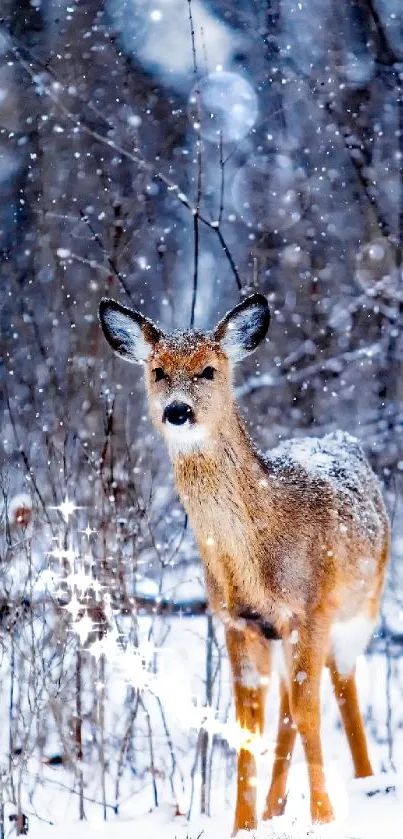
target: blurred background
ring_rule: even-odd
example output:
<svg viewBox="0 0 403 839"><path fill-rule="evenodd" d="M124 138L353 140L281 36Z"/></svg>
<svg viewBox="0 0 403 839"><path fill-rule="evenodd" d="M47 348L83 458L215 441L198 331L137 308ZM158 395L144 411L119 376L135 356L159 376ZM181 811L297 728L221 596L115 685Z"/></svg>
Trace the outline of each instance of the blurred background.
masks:
<svg viewBox="0 0 403 839"><path fill-rule="evenodd" d="M403 14L400 0L221 0L2 0L0 23L0 268L1 279L0 639L2 711L0 803L0 837L29 831L28 820L54 820L71 807L80 819L94 811L108 817L170 801L175 812L214 812L212 777L221 777L229 801L233 795L234 743L225 727L232 714L221 631L206 611L202 574L189 528L175 493L167 456L148 419L140 370L113 358L97 324L98 299L107 294L141 310L165 328L210 327L244 295L258 289L268 296L274 314L268 342L237 370L237 394L250 431L262 451L293 435L320 434L341 427L358 436L383 484L392 523L392 557L381 622L362 671L362 695L378 769L396 768L403 727L403 526L403 375ZM187 699L180 724L170 702L164 667ZM200 727L212 706L223 728ZM329 732L339 725L334 708L326 718ZM129 650L138 665L136 671L120 657Z"/></svg>

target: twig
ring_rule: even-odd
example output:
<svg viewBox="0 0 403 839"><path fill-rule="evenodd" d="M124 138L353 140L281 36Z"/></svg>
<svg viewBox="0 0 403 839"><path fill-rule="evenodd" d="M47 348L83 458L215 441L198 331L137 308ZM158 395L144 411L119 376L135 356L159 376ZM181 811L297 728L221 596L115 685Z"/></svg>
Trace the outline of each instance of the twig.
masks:
<svg viewBox="0 0 403 839"><path fill-rule="evenodd" d="M51 521L48 514L45 502L36 480L35 473L31 465L27 454L19 439L14 418L9 399L8 392L6 394L6 400L10 421L17 446L17 448L23 461L25 467L30 480L40 502L47 522L50 527L53 535L54 533Z"/></svg>
<svg viewBox="0 0 403 839"><path fill-rule="evenodd" d="M120 788L120 784L123 773L124 762L125 754L127 753L131 735L138 710L139 704L139 694L137 692L136 701L131 710L128 723L121 743L117 765L117 772L115 786L115 811L117 815L119 811Z"/></svg>
<svg viewBox="0 0 403 839"><path fill-rule="evenodd" d="M79 212L81 219L88 227L91 233L92 238L98 245L104 257L107 261L110 269L118 279L124 291L131 301L133 296L122 274L118 269L114 260L105 248L101 238L93 227L87 214L85 214L80 208Z"/></svg>
<svg viewBox="0 0 403 839"><path fill-rule="evenodd" d="M155 807L158 807L159 800L158 799L158 793L156 781L156 771L155 767L154 754L153 737L150 716L148 711L141 696L138 702L144 711L147 723L148 735L148 739L150 759L150 768L152 779L153 790L154 796L154 803Z"/></svg>
<svg viewBox="0 0 403 839"><path fill-rule="evenodd" d="M219 141L219 154L220 176L220 199L218 217L218 223L220 227L223 215L224 207L225 183L225 162L223 158L223 134L220 130Z"/></svg>
<svg viewBox="0 0 403 839"><path fill-rule="evenodd" d="M84 786L83 771L81 763L83 758L82 741L82 654L80 649L77 645L76 657L75 682L76 716L74 722L74 739L76 750L77 767L79 783L79 815L80 821L85 820L84 803Z"/></svg>
<svg viewBox="0 0 403 839"><path fill-rule="evenodd" d="M195 91L197 118L196 152L197 162L197 178L196 201L193 216L194 256L192 300L190 322L191 329L194 325L196 301L197 300L199 261L199 221L200 203L202 195L202 157L201 134L201 125L200 90L197 79L198 75L196 47L194 26L192 12L192 0L188 0L188 10L192 49L193 67L193 72L196 82Z"/></svg>
<svg viewBox="0 0 403 839"><path fill-rule="evenodd" d="M231 267L232 272L235 278L237 286L239 291L242 291L242 283L240 278L239 273L232 256L222 234L220 227L213 222L207 226L209 226L216 231L217 236L224 252ZM200 219L205 225L206 223L204 218L200 217Z"/></svg>
<svg viewBox="0 0 403 839"><path fill-rule="evenodd" d="M102 479L105 466L106 461L106 457L108 449L113 432L114 416L115 397L114 395L109 408L106 416L105 427L105 437L103 447L100 458L99 465L99 473Z"/></svg>
<svg viewBox="0 0 403 839"><path fill-rule="evenodd" d="M209 786L207 773L208 767L209 733L204 728L201 732L200 752L201 764L201 814L209 814L209 807L208 792ZM212 703L212 662L213 640L213 619L210 611L207 615L206 657L206 706L211 709Z"/></svg>
<svg viewBox="0 0 403 839"><path fill-rule="evenodd" d="M175 775L178 770L178 767L171 735L168 726L164 710L160 698L156 696L157 703L159 708L164 730L170 754L171 762L171 768L169 778L172 796L175 804L179 803L177 799L175 787ZM182 789L183 787L183 778L181 775Z"/></svg>
<svg viewBox="0 0 403 839"><path fill-rule="evenodd" d="M99 666L99 674L100 686L98 702L99 714L99 725L100 729L99 736L99 756L101 767L101 781L103 812L103 820L107 820L106 780L105 742L105 704L106 658L103 652L100 657ZM99 638L102 639L102 629L99 630Z"/></svg>
<svg viewBox="0 0 403 839"><path fill-rule="evenodd" d="M247 381L236 389L236 396L243 397L252 394L264 388L280 387L286 381L292 383L298 383L317 375L323 375L327 373L338 376L343 370L342 364L347 364L367 359L371 359L380 354L386 341L382 341L365 347L361 347L356 350L349 350L337 356L312 364L300 369L295 369L295 361L291 359L291 363L285 360L276 375L267 374L249 377Z"/></svg>
<svg viewBox="0 0 403 839"><path fill-rule="evenodd" d="M196 209L180 188L161 172L155 172L152 165L143 157L133 153L123 147L119 144L90 127L79 117L63 104L50 87L41 82L41 91L50 98L54 105L60 109L68 121L72 123L77 130L106 145L111 149L137 165L161 183L165 185L169 191L174 194L178 201L194 215ZM198 217L200 222L211 230L217 235L224 253L229 263L239 290L243 287L234 261L220 229L219 223L211 220L199 213ZM2 35L12 53L30 77L33 84L37 83L36 74L21 54L20 50L14 45L11 34L7 32L7 38ZM126 292L130 298L129 288L122 284ZM110 265L111 269L116 273L116 266ZM122 283L122 276L117 274L120 282ZM58 82L60 88L64 90L62 83Z"/></svg>
<svg viewBox="0 0 403 839"><path fill-rule="evenodd" d="M205 226L212 230L216 234L225 255L229 263L239 291L242 290L242 284L240 276L234 260L222 233L219 222L208 218L199 212L198 215L199 221ZM158 172L153 176L166 186L169 192L172 192L183 206L187 208L193 215L195 212L195 208L186 194L181 191L178 185L173 183L163 172Z"/></svg>

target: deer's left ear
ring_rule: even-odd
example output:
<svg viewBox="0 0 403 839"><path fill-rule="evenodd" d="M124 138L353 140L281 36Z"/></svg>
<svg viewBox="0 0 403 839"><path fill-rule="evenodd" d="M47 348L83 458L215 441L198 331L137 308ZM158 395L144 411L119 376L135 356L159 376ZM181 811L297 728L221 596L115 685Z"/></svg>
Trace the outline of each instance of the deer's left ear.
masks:
<svg viewBox="0 0 403 839"><path fill-rule="evenodd" d="M243 301L228 313L220 322L214 331L214 339L220 342L222 348L232 362L236 362L253 352L265 337L270 323L270 311L266 297L261 294L254 294Z"/></svg>
<svg viewBox="0 0 403 839"><path fill-rule="evenodd" d="M130 309L111 299L103 298L100 303L99 313L101 325L105 336L112 349L121 357L132 363L141 363L146 361L155 345L162 338L162 333L153 322L137 311Z"/></svg>

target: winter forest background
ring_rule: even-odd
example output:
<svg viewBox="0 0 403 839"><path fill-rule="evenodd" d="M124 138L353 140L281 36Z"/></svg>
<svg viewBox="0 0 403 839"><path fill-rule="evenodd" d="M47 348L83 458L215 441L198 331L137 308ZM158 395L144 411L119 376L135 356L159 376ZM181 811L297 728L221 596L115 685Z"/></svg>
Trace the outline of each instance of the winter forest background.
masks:
<svg viewBox="0 0 403 839"><path fill-rule="evenodd" d="M243 414L262 451L290 436L344 428L360 438L383 484L392 521L392 556L381 623L361 669L360 689L377 770L403 769L403 413L402 344L403 288L403 13L401 0L108 0L0 0L0 203L1 295L0 640L1 684L0 838L71 818L133 817L161 804L179 814L214 813L234 796L233 775L236 741L222 633L206 611L202 575L193 541L174 489L167 456L147 417L140 370L115 360L101 335L97 317L99 298L106 294L141 309L165 327L209 327L244 294L256 288L268 295L274 315L268 343L238 369L237 388ZM349 767L330 694L323 714L329 754ZM269 733L278 711L268 711Z"/></svg>

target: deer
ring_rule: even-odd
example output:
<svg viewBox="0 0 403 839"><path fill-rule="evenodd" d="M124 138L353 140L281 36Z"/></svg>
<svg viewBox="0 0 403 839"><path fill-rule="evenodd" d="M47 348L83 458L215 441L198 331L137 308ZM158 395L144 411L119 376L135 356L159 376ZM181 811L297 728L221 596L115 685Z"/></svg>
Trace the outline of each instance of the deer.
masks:
<svg viewBox="0 0 403 839"><path fill-rule="evenodd" d="M311 822L322 824L335 820L326 783L320 725L320 684L324 667L328 668L350 750L356 778L373 775L359 702L355 676L356 658L364 652L376 624L389 552L389 524L380 484L357 440L346 432L337 431L320 438L296 437L261 455L250 437L237 406L234 391L234 367L265 340L271 317L266 296L256 292L230 310L212 331L163 331L145 315L104 297L100 304L100 322L107 341L120 358L143 365L150 418L165 440L173 468L177 490L192 527L203 566L209 607L223 622L234 695L236 718L243 735L237 757L237 787L233 837L240 830L252 831L257 825L257 746L264 734L265 702L274 666L279 669L280 707L271 781L263 815L265 821L285 813L288 773L297 733L301 738L308 771Z"/></svg>

